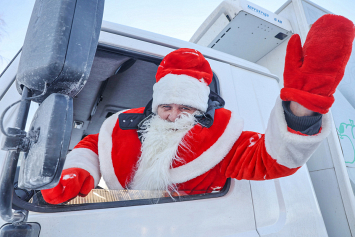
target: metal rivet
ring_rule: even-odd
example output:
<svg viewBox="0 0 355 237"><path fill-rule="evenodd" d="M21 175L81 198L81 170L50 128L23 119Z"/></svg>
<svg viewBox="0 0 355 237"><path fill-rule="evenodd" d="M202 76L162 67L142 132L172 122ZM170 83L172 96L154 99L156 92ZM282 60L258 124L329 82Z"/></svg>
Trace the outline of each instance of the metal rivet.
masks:
<svg viewBox="0 0 355 237"><path fill-rule="evenodd" d="M130 121L133 122L132 118Z"/></svg>
<svg viewBox="0 0 355 237"><path fill-rule="evenodd" d="M126 122L124 119L123 122Z"/></svg>
<svg viewBox="0 0 355 237"><path fill-rule="evenodd" d="M84 124L84 122L82 121L74 121L74 128L78 129L82 129Z"/></svg>

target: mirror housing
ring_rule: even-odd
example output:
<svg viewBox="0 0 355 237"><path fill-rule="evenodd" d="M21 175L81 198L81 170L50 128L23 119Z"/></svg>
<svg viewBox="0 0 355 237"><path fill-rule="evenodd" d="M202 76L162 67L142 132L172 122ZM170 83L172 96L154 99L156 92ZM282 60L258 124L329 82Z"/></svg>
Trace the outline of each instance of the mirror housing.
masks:
<svg viewBox="0 0 355 237"><path fill-rule="evenodd" d="M56 186L59 181L69 146L69 144L73 122L73 100L69 96L60 94L51 94L40 106L37 110L32 121L28 135L31 137L31 143L27 154L22 160L19 174L18 187L26 189L48 189Z"/></svg>
<svg viewBox="0 0 355 237"><path fill-rule="evenodd" d="M47 84L46 93L42 96L32 100L40 103L52 93L59 93L68 95L73 98L80 91L87 81L91 68L96 50L102 21L104 5L104 0L36 0L32 13L26 35L23 47L17 75L16 79L18 91L22 94L22 90L24 86L31 90L33 96L41 95L45 89L45 84Z"/></svg>

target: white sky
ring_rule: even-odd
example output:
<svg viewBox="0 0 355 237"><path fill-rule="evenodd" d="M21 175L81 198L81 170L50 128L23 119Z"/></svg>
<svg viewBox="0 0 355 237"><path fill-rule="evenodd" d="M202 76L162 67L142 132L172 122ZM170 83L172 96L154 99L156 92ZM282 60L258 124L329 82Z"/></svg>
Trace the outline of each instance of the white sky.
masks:
<svg viewBox="0 0 355 237"><path fill-rule="evenodd" d="M104 20L110 21L129 26L134 27L188 41L193 34L206 18L218 5L223 0L148 0L134 0L130 1L118 0L106 0L105 5ZM23 43L27 27L35 0L0 0L0 16L6 24L0 25L0 57L0 71L1 73L8 63L18 51ZM313 0L313 2L332 12L346 17L355 22L355 0ZM272 12L275 11L287 1L285 0L248 0Z"/></svg>

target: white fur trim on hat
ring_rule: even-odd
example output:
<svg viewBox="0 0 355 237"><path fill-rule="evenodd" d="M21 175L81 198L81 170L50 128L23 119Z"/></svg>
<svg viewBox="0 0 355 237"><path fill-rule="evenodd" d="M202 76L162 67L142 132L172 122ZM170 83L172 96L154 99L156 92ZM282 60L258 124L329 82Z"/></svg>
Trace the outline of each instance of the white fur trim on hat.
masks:
<svg viewBox="0 0 355 237"><path fill-rule="evenodd" d="M306 162L324 139L329 135L331 126L330 114L324 114L322 120L322 129L320 133L310 136L304 136L292 133L288 131L281 99L278 98L269 118L268 126L265 133L265 145L267 153L281 165L291 168L296 168L301 166L306 163Z"/></svg>
<svg viewBox="0 0 355 237"><path fill-rule="evenodd" d="M208 105L208 101L210 89L203 79L199 80L191 76L183 75L167 74L156 83L153 87L153 99L152 110L155 114L159 105L164 104L179 104L189 106L195 108L204 112L206 112Z"/></svg>

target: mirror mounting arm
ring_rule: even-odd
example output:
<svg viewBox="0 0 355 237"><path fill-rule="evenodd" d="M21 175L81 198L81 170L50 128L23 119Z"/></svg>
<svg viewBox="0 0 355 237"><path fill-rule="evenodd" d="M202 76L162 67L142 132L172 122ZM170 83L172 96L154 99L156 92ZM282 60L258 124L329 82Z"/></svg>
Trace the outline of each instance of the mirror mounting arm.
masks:
<svg viewBox="0 0 355 237"><path fill-rule="evenodd" d="M0 180L0 215L3 220L9 222L19 224L26 222L27 218L27 210L12 211L12 203L14 191L14 180L18 161L19 157L19 152L15 151L8 151L3 167ZM30 105L30 101L25 99L31 96L31 92L25 87L22 93L22 99L15 123L15 127L23 131L25 127L28 115Z"/></svg>

